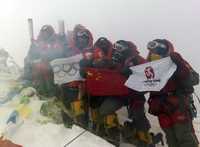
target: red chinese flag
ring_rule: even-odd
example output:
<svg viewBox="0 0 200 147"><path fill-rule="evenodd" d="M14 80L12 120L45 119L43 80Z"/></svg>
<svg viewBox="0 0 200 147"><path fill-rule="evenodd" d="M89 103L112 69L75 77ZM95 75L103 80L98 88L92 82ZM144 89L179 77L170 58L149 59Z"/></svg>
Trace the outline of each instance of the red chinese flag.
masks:
<svg viewBox="0 0 200 147"><path fill-rule="evenodd" d="M102 69L88 68L87 71L86 87L89 94L93 96L123 96L128 95L129 91L129 89L128 88L124 86L124 84L127 79L122 75L119 72L111 70L106 69Z"/></svg>

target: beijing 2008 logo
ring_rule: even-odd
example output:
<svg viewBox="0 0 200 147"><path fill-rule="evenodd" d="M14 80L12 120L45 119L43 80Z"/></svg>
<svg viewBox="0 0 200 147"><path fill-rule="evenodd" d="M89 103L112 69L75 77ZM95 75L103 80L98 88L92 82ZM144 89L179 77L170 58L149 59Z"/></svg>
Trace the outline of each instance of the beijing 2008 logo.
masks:
<svg viewBox="0 0 200 147"><path fill-rule="evenodd" d="M155 77L154 69L150 66L149 66L147 67L146 67L144 71L147 79L150 80L154 79Z"/></svg>

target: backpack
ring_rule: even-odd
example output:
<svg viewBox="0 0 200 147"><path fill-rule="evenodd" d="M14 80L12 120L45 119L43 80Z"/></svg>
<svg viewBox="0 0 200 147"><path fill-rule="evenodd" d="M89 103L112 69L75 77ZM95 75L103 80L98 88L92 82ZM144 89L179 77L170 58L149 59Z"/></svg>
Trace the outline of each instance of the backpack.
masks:
<svg viewBox="0 0 200 147"><path fill-rule="evenodd" d="M191 69L189 77L189 79L191 83L190 84L194 86L199 84L199 75L195 70Z"/></svg>
<svg viewBox="0 0 200 147"><path fill-rule="evenodd" d="M182 84L184 85L182 86L191 87L195 86L199 84L199 73L196 72L190 65L190 64L185 61L187 67L190 69L190 73L187 79L184 80Z"/></svg>

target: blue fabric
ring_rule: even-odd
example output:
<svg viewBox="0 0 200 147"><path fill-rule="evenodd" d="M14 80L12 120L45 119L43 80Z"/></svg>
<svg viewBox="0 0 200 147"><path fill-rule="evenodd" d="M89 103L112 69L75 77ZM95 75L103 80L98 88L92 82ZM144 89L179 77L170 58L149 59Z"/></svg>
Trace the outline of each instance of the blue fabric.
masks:
<svg viewBox="0 0 200 147"><path fill-rule="evenodd" d="M17 118L19 115L20 114L16 111L13 111L10 115L6 123L8 124L9 122L16 123L17 122Z"/></svg>

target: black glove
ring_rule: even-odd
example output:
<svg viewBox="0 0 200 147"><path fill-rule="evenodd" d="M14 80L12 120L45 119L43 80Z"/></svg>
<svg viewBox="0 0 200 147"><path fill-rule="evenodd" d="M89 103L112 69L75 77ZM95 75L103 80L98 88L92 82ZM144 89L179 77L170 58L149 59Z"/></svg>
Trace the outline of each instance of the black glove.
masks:
<svg viewBox="0 0 200 147"><path fill-rule="evenodd" d="M80 68L92 67L92 60L83 59L79 62Z"/></svg>
<svg viewBox="0 0 200 147"><path fill-rule="evenodd" d="M79 72L80 72L81 77L86 78L87 74L87 71L86 73L85 68L90 67L92 67L92 60L82 59L79 63L80 68Z"/></svg>
<svg viewBox="0 0 200 147"><path fill-rule="evenodd" d="M141 108L143 109L133 110L132 115L132 117L130 118L135 124L136 129L139 130L144 131L148 131L151 127L150 123L145 114L144 109L145 108Z"/></svg>
<svg viewBox="0 0 200 147"><path fill-rule="evenodd" d="M125 67L121 70L121 74L125 76L125 77L129 77L132 73L132 70L127 67Z"/></svg>

